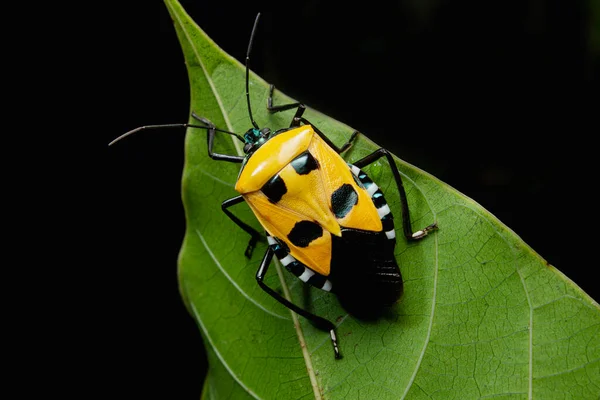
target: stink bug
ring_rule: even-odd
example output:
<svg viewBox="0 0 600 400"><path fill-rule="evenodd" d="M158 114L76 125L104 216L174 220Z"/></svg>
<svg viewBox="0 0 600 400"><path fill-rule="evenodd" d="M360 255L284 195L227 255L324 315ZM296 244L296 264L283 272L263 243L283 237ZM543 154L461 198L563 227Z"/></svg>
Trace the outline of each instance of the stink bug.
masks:
<svg viewBox="0 0 600 400"><path fill-rule="evenodd" d="M252 127L242 135L218 128L210 121L192 112L192 116L200 124L176 124L143 126L123 134L110 144L138 131L155 128L183 127L207 130L208 155L214 160L242 164L235 186L239 195L222 202L222 210L233 222L250 235L250 240L245 252L246 257L250 258L256 243L266 235L268 245L256 275L257 282L264 291L291 310L313 322L317 327L330 333L336 359L341 357L333 323L296 305L268 286L263 280L274 255L285 268L304 282L323 290L335 293L343 303L351 304L354 298L361 306L376 307L391 305L398 301L403 291L402 277L394 255L396 236L392 214L381 189L360 169L382 158L387 160L399 192L404 236L412 241L421 239L436 227L436 222L414 233L411 226L408 203L400 174L391 153L382 148L352 163L347 163L340 155L351 147L359 132L355 131L347 142L339 147L304 116L305 105L298 103L273 105L274 85L270 86L267 108L270 113L297 109L289 127L273 131L269 128L260 128L252 116L249 92L249 57L260 14L256 18L250 38L246 56L246 94L248 113ZM217 132L232 135L244 143L244 156L215 153L212 146ZM229 208L245 201L265 231L261 233L237 217Z"/></svg>

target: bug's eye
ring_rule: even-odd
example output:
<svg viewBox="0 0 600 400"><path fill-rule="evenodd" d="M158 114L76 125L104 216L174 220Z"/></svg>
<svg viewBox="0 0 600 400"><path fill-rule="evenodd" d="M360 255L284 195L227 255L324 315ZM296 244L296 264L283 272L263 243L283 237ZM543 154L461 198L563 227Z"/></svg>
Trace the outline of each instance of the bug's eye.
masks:
<svg viewBox="0 0 600 400"><path fill-rule="evenodd" d="M263 128L261 131L262 136L264 137L268 137L270 134L270 129L268 128Z"/></svg>
<svg viewBox="0 0 600 400"><path fill-rule="evenodd" d="M248 153L253 146L253 144L251 143L246 143L243 150L245 152L243 153Z"/></svg>

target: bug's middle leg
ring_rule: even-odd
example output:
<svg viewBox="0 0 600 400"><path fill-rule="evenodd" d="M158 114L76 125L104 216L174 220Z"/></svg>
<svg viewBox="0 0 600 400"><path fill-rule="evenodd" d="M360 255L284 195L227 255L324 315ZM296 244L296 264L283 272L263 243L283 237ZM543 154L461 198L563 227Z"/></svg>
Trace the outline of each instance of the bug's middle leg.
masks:
<svg viewBox="0 0 600 400"><path fill-rule="evenodd" d="M437 224L436 222L420 230L413 232L411 225L409 208L406 194L402 179L396 164L391 153L385 149L381 148L371 154L353 163L356 167L360 168L370 164L382 157L386 157L392 171L400 195L402 215L403 229L405 237L409 240L417 240L423 238L431 231L437 228Z"/></svg>

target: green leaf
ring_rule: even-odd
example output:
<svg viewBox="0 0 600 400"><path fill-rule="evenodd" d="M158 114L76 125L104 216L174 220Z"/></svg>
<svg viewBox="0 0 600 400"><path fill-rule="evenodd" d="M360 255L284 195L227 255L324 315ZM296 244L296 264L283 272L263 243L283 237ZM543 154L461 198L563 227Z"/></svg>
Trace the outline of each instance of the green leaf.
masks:
<svg viewBox="0 0 600 400"><path fill-rule="evenodd" d="M238 194L233 190L240 165L211 160L207 155L206 132L192 129L186 135L182 194L187 218L187 229L179 260L180 293L198 325L208 352L210 368L202 398L255 398L266 399L325 398L329 399L514 398L560 398L597 399L600 395L600 307L569 279L547 263L506 226L472 200L427 173L396 158L405 182L415 230L437 221L440 229L421 242L408 244L400 238L395 252L405 280L405 292L400 303L379 320L365 321L348 314L333 295L309 288L274 264L265 282L280 289L297 304L309 303L315 313L336 322L344 359L335 361L328 334L318 330L269 297L256 285L255 274L267 245L259 244L250 262L243 256L249 237L220 211L221 202ZM176 1L166 0L184 53L191 86L191 109L222 128L243 134L250 126L246 106L243 65L225 53L195 24ZM265 111L269 84L251 72L250 89L256 123L276 129L289 126L294 110L271 115ZM389 169L382 160L366 169L382 189L394 213L399 214L399 198ZM340 146L354 130L309 108L306 116ZM345 158L352 162L379 148L362 134ZM240 144L224 133L216 138L215 148L218 153L242 154ZM234 213L261 229L247 205L237 205ZM276 90L274 99L277 104L294 101Z"/></svg>

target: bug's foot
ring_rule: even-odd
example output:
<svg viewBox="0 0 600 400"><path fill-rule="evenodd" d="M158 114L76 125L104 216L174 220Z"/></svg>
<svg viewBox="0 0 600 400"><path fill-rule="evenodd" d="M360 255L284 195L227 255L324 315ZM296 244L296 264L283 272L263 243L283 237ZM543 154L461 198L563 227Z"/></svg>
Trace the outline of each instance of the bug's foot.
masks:
<svg viewBox="0 0 600 400"><path fill-rule="evenodd" d="M430 225L423 229L413 233L411 239L416 240L422 239L423 237L427 236L429 232L433 230L438 229L437 222L434 222L434 223Z"/></svg>
<svg viewBox="0 0 600 400"><path fill-rule="evenodd" d="M257 242L258 242L258 238L254 237L252 237L249 242L244 254L249 260L252 256L252 254Z"/></svg>
<svg viewBox="0 0 600 400"><path fill-rule="evenodd" d="M334 329L330 329L330 334L333 346L334 347L335 359L341 359L342 357L339 350L337 339Z"/></svg>
<svg viewBox="0 0 600 400"><path fill-rule="evenodd" d="M339 152L340 154L349 150L353 145L353 143L355 139L358 135L359 133L358 131L354 131L351 136L347 143L344 144L341 148Z"/></svg>

